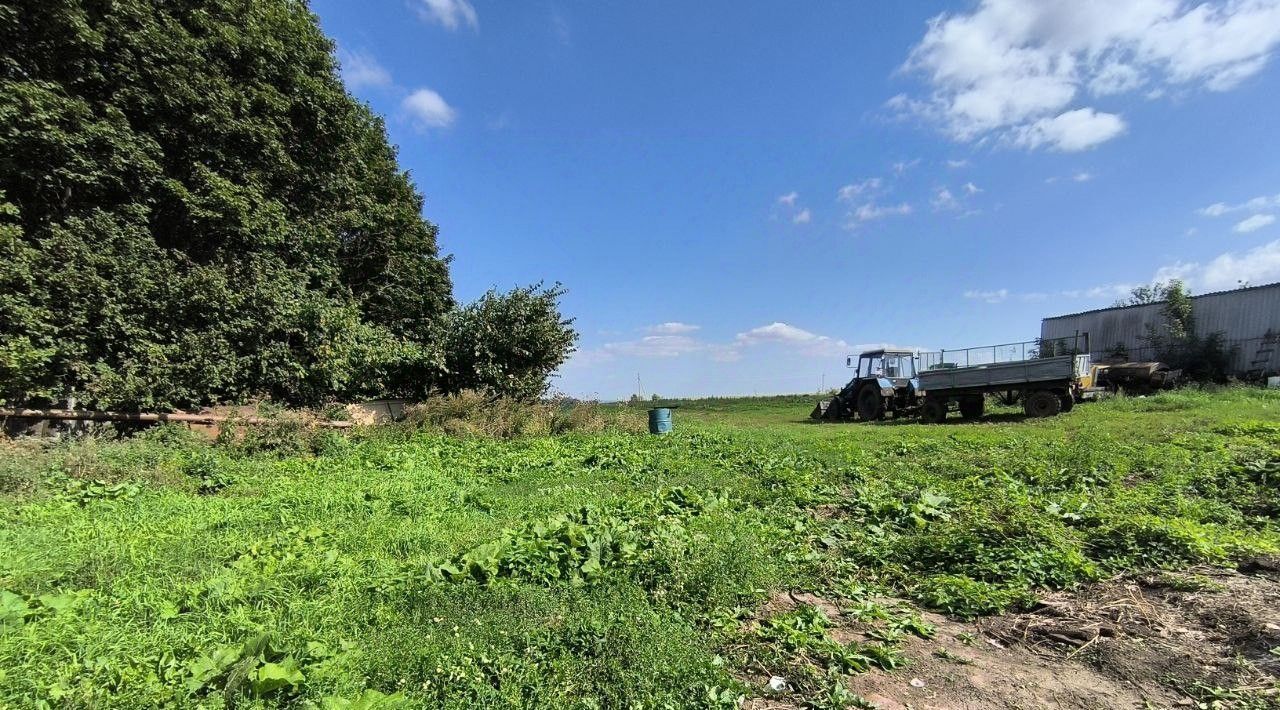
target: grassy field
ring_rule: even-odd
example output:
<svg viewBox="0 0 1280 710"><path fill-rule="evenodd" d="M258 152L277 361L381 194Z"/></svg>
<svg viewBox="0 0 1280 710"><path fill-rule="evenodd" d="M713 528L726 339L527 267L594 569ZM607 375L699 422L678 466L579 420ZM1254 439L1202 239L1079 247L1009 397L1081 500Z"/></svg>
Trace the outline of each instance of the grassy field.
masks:
<svg viewBox="0 0 1280 710"><path fill-rule="evenodd" d="M1023 420L1010 409L976 424L809 424L810 397L682 401L672 436L611 432L497 440L391 428L306 439L213 446L175 428L155 429L126 440L95 439L71 444L9 443L0 448L0 707L732 707L764 692L757 668L786 670L789 702L817 707L862 706L844 680L869 668L901 668L903 638L932 635L918 608L966 618L1028 607L1042 594L1137 569L1223 562L1280 549L1280 393L1233 388L1216 392L1187 391L1086 405L1052 420ZM812 606L769 615L764 608L782 590L814 592L860 610L885 629L874 641L841 642L828 632L829 619Z"/></svg>

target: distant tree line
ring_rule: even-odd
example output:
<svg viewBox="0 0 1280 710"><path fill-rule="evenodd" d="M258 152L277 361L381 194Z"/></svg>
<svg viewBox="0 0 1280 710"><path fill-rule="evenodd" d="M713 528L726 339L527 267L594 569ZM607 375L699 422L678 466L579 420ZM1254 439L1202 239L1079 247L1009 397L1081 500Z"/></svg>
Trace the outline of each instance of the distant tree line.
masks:
<svg viewBox="0 0 1280 710"><path fill-rule="evenodd" d="M487 295L469 306L455 304L448 266L437 245L437 227L422 217L423 199L400 166L381 119L347 92L337 72L333 48L305 3L297 0L0 0L0 401L37 405L71 397L101 407L149 408L185 407L265 396L295 405L378 396L424 397L430 393L474 388L523 398L540 396L577 339L570 321L560 315L561 287L534 286Z"/></svg>

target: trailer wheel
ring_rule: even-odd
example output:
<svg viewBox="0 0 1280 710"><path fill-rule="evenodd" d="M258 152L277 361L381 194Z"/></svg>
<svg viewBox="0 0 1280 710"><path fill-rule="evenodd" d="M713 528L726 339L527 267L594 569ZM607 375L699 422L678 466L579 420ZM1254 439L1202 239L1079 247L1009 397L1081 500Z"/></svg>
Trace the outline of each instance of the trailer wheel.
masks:
<svg viewBox="0 0 1280 710"><path fill-rule="evenodd" d="M1070 391L1060 391L1058 395L1061 405L1061 412L1066 413L1072 411L1076 403L1074 397Z"/></svg>
<svg viewBox="0 0 1280 710"><path fill-rule="evenodd" d="M857 410L860 418L866 421L874 421L882 419L884 414L884 399L876 385L868 385L859 392L857 404Z"/></svg>
<svg viewBox="0 0 1280 710"><path fill-rule="evenodd" d="M1063 404L1056 393L1046 390L1037 390L1028 394L1024 400L1024 413L1029 417L1040 418L1054 416L1060 413Z"/></svg>
<svg viewBox="0 0 1280 710"><path fill-rule="evenodd" d="M985 401L983 395L977 395L961 398L959 404L960 413L965 420L971 420L981 418L984 413Z"/></svg>
<svg viewBox="0 0 1280 710"><path fill-rule="evenodd" d="M940 398L927 398L921 408L921 416L924 422L934 424L941 423L945 421L947 414L947 400Z"/></svg>

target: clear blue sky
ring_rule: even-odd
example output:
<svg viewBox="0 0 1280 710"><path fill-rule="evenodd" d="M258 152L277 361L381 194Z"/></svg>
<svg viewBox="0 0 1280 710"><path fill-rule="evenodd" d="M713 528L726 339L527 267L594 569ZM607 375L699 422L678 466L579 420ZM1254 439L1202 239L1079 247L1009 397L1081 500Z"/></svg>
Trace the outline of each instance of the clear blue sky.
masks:
<svg viewBox="0 0 1280 710"><path fill-rule="evenodd" d="M1272 55L1280 45L1280 0L1187 3L1176 0L925 2L508 2L504 0L312 0L326 30L337 42L348 87L386 118L392 139L426 199L425 215L439 225L460 300L541 280L567 286L564 307L581 332L580 348L554 385L566 393L612 399L643 389L668 396L812 391L848 378L843 356L870 342L946 348L1034 338L1044 316L1108 305L1130 286L1177 274L1197 292L1280 280L1280 72Z"/></svg>

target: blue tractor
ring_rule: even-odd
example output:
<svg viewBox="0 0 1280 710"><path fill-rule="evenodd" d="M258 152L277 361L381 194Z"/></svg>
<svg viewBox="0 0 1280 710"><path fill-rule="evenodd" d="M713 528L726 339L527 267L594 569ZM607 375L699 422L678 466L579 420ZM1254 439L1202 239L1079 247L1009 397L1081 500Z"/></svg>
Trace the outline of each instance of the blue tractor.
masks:
<svg viewBox="0 0 1280 710"><path fill-rule="evenodd" d="M919 382L916 376L917 357L913 351L879 349L861 353L858 357L856 376L830 400L820 402L811 414L811 418L832 421L844 421L858 419L865 421L877 421L888 415L895 417L914 413L919 406ZM853 358L848 357L847 366L854 367Z"/></svg>

